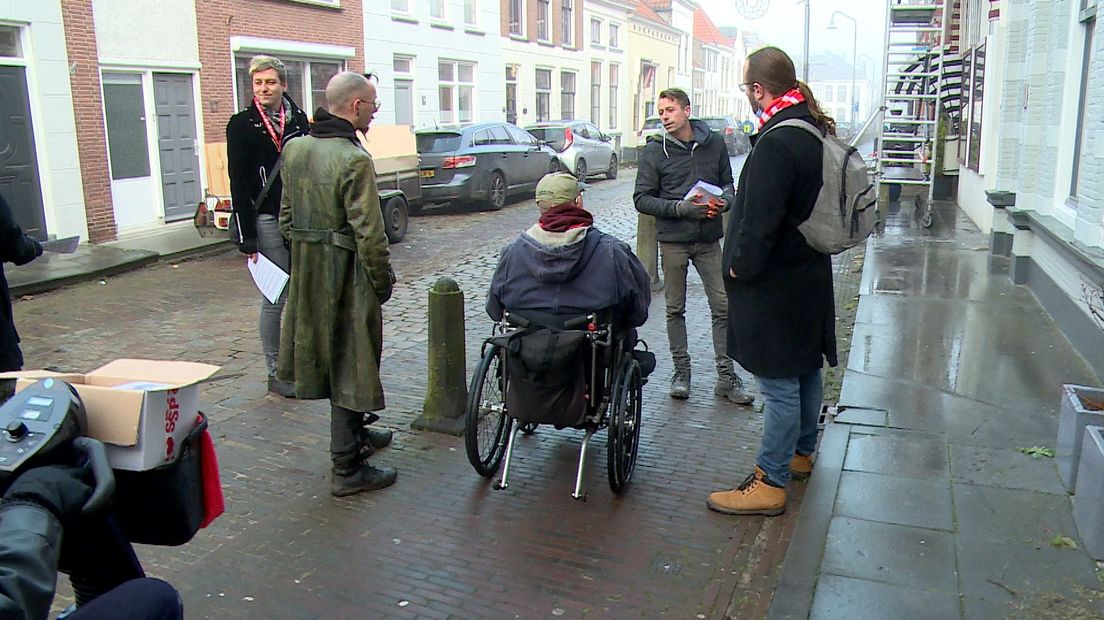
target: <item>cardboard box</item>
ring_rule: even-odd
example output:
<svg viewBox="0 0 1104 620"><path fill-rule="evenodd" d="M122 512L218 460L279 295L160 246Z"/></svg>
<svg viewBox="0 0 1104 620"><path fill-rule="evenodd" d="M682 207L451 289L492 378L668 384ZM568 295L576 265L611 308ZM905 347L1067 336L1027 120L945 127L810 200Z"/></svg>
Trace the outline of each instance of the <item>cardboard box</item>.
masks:
<svg viewBox="0 0 1104 620"><path fill-rule="evenodd" d="M203 363L126 359L118 359L86 374L67 374L38 370L3 373L2 377L17 378L16 391L21 390L43 377L53 377L71 383L84 401L88 419L87 435L104 442L111 467L116 469L143 471L174 461L179 455L181 442L194 427L198 410L199 382L213 375L220 367Z"/></svg>

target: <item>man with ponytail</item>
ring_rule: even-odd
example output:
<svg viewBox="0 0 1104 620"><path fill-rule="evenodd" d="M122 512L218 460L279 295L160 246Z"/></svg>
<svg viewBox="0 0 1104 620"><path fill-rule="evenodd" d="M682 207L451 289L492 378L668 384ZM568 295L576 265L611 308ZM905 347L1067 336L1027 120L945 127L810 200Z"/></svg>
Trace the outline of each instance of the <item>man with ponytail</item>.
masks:
<svg viewBox="0 0 1104 620"><path fill-rule="evenodd" d="M792 60L780 49L768 46L747 56L741 88L759 117L759 133L751 137L753 148L742 171L729 222L723 256L730 319L728 323L728 354L755 376L764 399L763 437L754 471L735 489L711 493L706 505L721 513L777 515L785 511L787 483L811 475L823 392L821 371L826 359L830 366L837 366L833 286L830 257L811 248L797 227L810 216L822 185L822 142L801 127L784 126L767 133L772 127L790 118L810 123L824 133L835 133L835 122L820 110L808 86L798 81Z"/></svg>

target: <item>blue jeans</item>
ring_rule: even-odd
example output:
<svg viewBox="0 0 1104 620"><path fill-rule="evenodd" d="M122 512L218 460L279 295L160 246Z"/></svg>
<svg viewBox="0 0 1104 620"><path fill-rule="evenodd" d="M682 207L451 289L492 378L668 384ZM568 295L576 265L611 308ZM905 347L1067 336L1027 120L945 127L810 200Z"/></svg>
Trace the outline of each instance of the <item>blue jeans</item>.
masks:
<svg viewBox="0 0 1104 620"><path fill-rule="evenodd" d="M823 388L821 370L817 370L797 377L777 378L756 377L764 402L763 440L757 458L757 464L765 473L770 483L785 487L791 479L790 464L795 452L805 455L815 452L818 429L817 425L823 397Z"/></svg>

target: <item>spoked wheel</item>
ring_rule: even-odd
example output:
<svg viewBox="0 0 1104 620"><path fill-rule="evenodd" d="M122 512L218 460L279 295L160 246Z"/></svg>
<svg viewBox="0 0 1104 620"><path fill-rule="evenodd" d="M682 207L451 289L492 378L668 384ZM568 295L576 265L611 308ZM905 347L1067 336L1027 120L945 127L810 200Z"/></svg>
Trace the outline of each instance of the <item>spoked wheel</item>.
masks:
<svg viewBox="0 0 1104 620"><path fill-rule="evenodd" d="M495 211L500 210L505 206L508 187L504 176L499 172L494 172L491 176L489 181L486 206L488 210Z"/></svg>
<svg viewBox="0 0 1104 620"><path fill-rule="evenodd" d="M619 495L625 490L633 473L638 452L641 417L641 379L639 363L627 354L623 357L622 370L613 388L607 443L607 471L611 490Z"/></svg>
<svg viewBox="0 0 1104 620"><path fill-rule="evenodd" d="M506 392L505 353L501 348L488 347L473 376L469 392L466 411L465 444L470 463L481 476L492 477L496 472L503 457L512 422L506 414L505 396Z"/></svg>

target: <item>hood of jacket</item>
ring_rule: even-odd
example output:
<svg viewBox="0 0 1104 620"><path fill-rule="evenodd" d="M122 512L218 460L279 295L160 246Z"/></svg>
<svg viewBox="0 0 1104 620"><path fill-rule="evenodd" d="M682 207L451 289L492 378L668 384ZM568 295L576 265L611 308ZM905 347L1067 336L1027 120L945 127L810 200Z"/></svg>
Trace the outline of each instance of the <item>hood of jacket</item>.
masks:
<svg viewBox="0 0 1104 620"><path fill-rule="evenodd" d="M355 130L351 122L343 118L339 117L333 115L323 108L318 108L315 113L315 121L311 129L311 135L320 138L336 138L334 137L346 138L357 141Z"/></svg>
<svg viewBox="0 0 1104 620"><path fill-rule="evenodd" d="M519 237L520 242L516 248L518 252L518 264L538 281L549 284L569 282L575 279L587 266L594 254L601 235L586 235L587 229L572 229L564 233L546 233L534 236L528 231ZM582 238L570 243L562 244L550 239L544 239L544 235L562 235Z"/></svg>
<svg viewBox="0 0 1104 620"><path fill-rule="evenodd" d="M714 140L718 139L718 136L711 130L706 122L698 119L690 119L689 123L694 133L694 140L700 147L705 146ZM664 153L669 157L669 153L668 148L679 148L686 151L690 151L690 146L665 131L660 134L654 134L648 137L649 142L654 141L663 143Z"/></svg>

